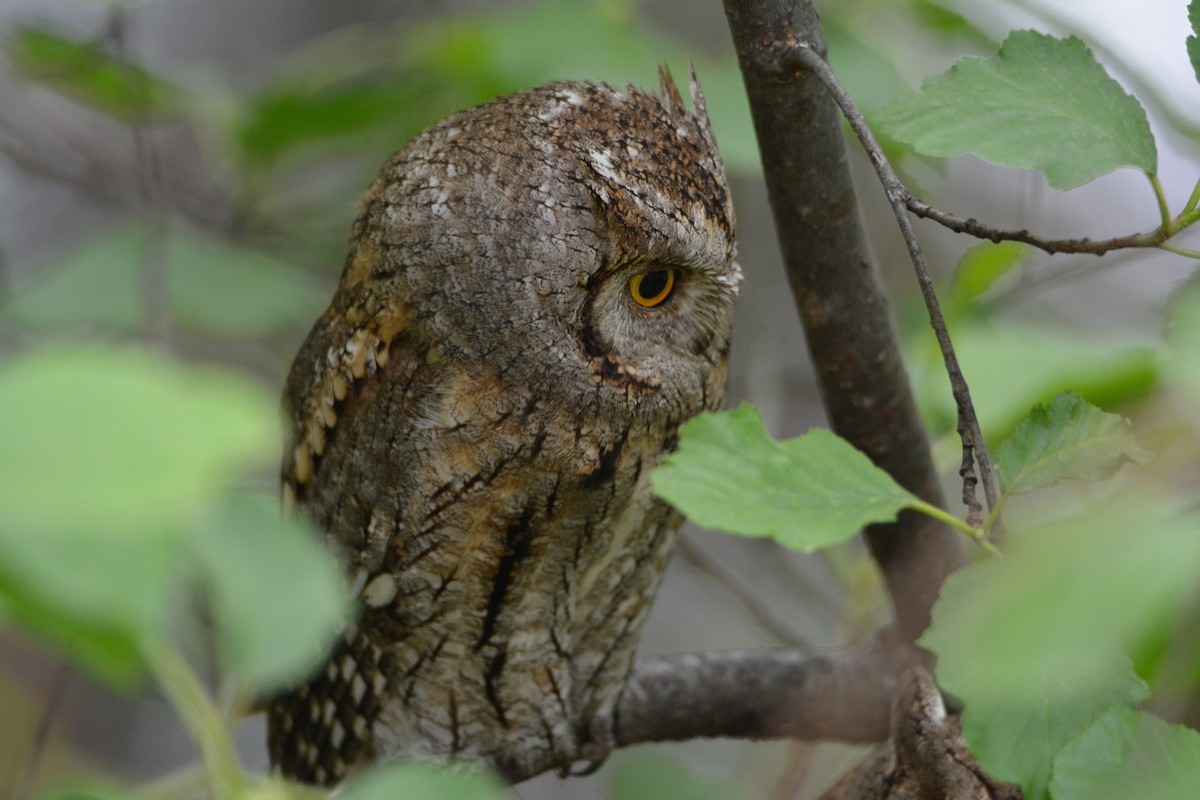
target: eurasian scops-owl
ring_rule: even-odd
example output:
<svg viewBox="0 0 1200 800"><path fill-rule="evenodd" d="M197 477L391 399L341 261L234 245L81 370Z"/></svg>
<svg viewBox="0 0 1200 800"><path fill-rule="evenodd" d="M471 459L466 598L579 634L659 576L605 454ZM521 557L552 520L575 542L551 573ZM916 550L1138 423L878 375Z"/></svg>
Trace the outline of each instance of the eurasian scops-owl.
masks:
<svg viewBox="0 0 1200 800"><path fill-rule="evenodd" d="M284 394L292 438L282 466L285 502L297 504L343 552L361 612L320 673L269 707L269 750L282 773L312 783L332 784L368 761L403 755L489 763L513 779L602 757L611 742L612 716L681 517L651 491L650 473L673 448L684 421L723 402L732 308L741 274L735 260L733 216L721 162L694 77L690 112L665 74L661 98L637 89L580 82L551 83L457 113L409 141L384 167L361 201L339 287L295 359Z"/></svg>

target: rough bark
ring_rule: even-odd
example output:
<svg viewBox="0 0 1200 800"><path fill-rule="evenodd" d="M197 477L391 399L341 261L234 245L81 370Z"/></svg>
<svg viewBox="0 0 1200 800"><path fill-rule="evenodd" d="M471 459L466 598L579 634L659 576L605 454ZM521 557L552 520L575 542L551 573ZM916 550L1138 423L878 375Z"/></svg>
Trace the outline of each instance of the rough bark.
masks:
<svg viewBox="0 0 1200 800"><path fill-rule="evenodd" d="M1017 786L1000 783L986 774L968 750L956 718L948 716L937 688L928 672L917 666L904 674L892 708L889 742L821 796L821 800L998 800L1021 800L1022 794Z"/></svg>

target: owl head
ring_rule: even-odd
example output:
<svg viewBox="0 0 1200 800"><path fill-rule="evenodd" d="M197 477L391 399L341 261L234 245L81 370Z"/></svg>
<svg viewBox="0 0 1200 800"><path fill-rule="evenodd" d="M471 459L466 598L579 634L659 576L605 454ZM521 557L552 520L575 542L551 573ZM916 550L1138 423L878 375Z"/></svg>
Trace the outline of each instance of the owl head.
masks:
<svg viewBox="0 0 1200 800"><path fill-rule="evenodd" d="M493 370L508 380L599 412L646 403L684 418L720 400L740 269L735 262L734 219L723 168L695 76L691 83L691 112L664 69L661 94L583 82L558 82L516 93L455 114L409 141L386 165L364 197L334 307L347 317L373 321L387 331L402 332L447 358Z"/></svg>

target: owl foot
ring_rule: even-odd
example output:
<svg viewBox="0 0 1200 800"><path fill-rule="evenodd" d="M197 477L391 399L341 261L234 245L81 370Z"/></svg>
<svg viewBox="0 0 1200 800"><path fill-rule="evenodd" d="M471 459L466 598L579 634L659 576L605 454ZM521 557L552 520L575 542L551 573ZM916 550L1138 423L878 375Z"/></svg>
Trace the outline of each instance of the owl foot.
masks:
<svg viewBox="0 0 1200 800"><path fill-rule="evenodd" d="M612 719L606 715L598 715L592 719L588 729L588 738L579 747L577 760L572 764L560 770L560 777L579 777L592 774L602 766L611 752L615 743L612 730Z"/></svg>

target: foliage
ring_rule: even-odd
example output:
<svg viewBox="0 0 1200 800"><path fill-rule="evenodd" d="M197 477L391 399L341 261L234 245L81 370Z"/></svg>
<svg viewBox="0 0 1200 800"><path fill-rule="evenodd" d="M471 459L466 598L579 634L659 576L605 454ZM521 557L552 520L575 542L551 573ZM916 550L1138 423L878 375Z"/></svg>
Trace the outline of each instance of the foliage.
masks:
<svg viewBox="0 0 1200 800"><path fill-rule="evenodd" d="M868 524L894 520L899 511L908 506L929 508L848 443L827 430L816 428L802 437L779 443L769 440L757 411L747 404L730 413L701 416L684 427L677 450L653 475L654 490L703 526L747 536L768 536L793 549L805 552L843 542Z"/></svg>
<svg viewBox="0 0 1200 800"><path fill-rule="evenodd" d="M1149 796L1182 800L1193 796L1200 781L1200 732L1177 725L1169 725L1154 715L1127 710L1110 711L1095 721L1058 756L1051 790L1056 800L1117 800L1124 798Z"/></svg>
<svg viewBox="0 0 1200 800"><path fill-rule="evenodd" d="M0 304L0 322L35 345L0 358L0 615L60 648L73 662L123 691L156 682L196 738L209 788L234 798L322 796L276 779L244 774L233 753L231 728L248 703L310 670L351 613L336 560L300 520L281 519L260 471L277 452L275 401L240 368L197 364L178 353L205 352L203 341L282 364L298 328L316 315L340 256L351 194L402 140L456 108L543 80L575 77L650 84L656 61L695 62L730 170L759 169L740 78L731 53L699 57L640 23L627 2L539 3L491 15L339 32L339 38L310 44L266 86L247 92L156 74L109 42L35 23L16 30L3 45L16 73L126 126L187 120L230 176L231 233L194 220L119 219L51 259L36 279L18 282ZM985 244L968 252L946 294L960 356L978 404L1003 482L1001 506L1014 512L1006 542L993 546L995 515L977 529L912 496L840 438L822 430L774 443L753 407L698 418L685 428L677 452L653 476L655 489L699 523L745 536L766 536L801 552L838 545L863 526L912 508L951 524L1004 557L984 558L948 580L924 644L939 654L939 681L966 701L963 729L988 771L1022 784L1028 798L1186 797L1200 779L1198 734L1135 708L1148 696L1157 696L1172 658L1194 685L1200 660L1170 648L1200 565L1199 519L1174 481L1154 475L1125 418L1099 409L1133 401L1172 402L1193 436L1200 428L1200 281L1176 294L1164 342L1133 346L993 314L988 300L1027 263L1027 247ZM1081 40L1017 31L988 59L966 59L916 92L886 102L901 87L900 69L847 18L829 14L833 61L891 148L930 158L972 153L1002 165L1039 169L1054 187L1072 187L1126 165L1149 174L1171 234L1197 220L1200 190L1171 218L1155 178L1157 149L1141 104L1108 75ZM488 798L505 794L489 776L392 765L367 772L342 795L357 800L397 796ZM660 759L631 759L610 773L613 797L733 797L737 791ZM952 428L955 410L924 341L909 348L915 383L934 429ZM904 4L920 27L987 49L989 37L961 14L936 2ZM131 346L159 314L188 347ZM213 650L220 686L208 692L185 654ZM1200 81L1200 0L1191 0L1186 53ZM136 798L139 788L94 784L51 797ZM1066 480L1109 480L1093 496L1062 493ZM307 191L294 177L312 172L334 177Z"/></svg>
<svg viewBox="0 0 1200 800"><path fill-rule="evenodd" d="M267 336L316 317L327 298L313 278L256 249L175 225L161 235L165 291L161 307L185 331L228 339ZM137 332L146 326L147 308L139 293L146 267L136 256L152 246L145 228L130 220L79 244L46 268L46 275L19 287L3 311L8 318L30 330L40 332L98 329L110 332Z"/></svg>
<svg viewBox="0 0 1200 800"><path fill-rule="evenodd" d="M1046 406L1035 407L1007 441L996 452L1001 491L1005 494L1019 494L1050 486L1066 478L1096 480L1109 479L1126 460L1145 464L1150 455L1135 444L1129 422L1114 414L1106 414L1087 404L1077 395L1063 393Z"/></svg>
<svg viewBox="0 0 1200 800"><path fill-rule="evenodd" d="M1162 665L1163 647L1194 600L1194 577L1200 569L1200 517L1168 488L1152 485L1028 519L1009 534L1003 557L987 558L949 578L922 643L938 654L938 682L964 700L963 729L974 753L995 777L1021 784L1027 798L1128 797L1179 798L1194 794L1200 763L1196 732L1133 709L1153 691L1144 680ZM1034 331L987 315L979 300L1021 265L1023 245L980 245L965 257L951 292L953 334L985 427L993 438L1012 432L994 453L1001 480L1001 500L980 531L956 524L983 544L1009 498L1070 480L1109 480L1125 463L1148 464L1152 454L1135 444L1128 420L1100 410L1072 392L1062 393L1020 418L1018 410L1066 388L1082 389L1101 402L1146 395L1158 381L1162 356L1146 346L1113 353L1054 331ZM1195 222L1197 192L1171 221L1157 183L1155 146L1143 109L1098 65L1082 42L1024 31L1011 34L991 59L963 59L945 75L926 81L921 93L902 96L876 116L887 135L931 156L973 154L1002 165L1039 169L1060 189L1078 185L1123 165L1136 167L1150 176L1167 227ZM847 488L876 477L860 454L834 447L824 431L773 445L747 409L697 421L686 426L677 452L655 473L655 490L702 524L746 535L767 535L799 551L845 540L847 528L865 521L813 512L843 500ZM1177 296L1165 376L1169 384L1195 396L1197 282ZM851 505L872 521L888 519L903 505L931 513L893 488L854 495ZM934 367L927 374L944 421L954 419L944 376ZM1188 674L1200 675L1200 659L1185 653ZM874 514L872 503L889 498ZM1194 22L1200 1L1189 8Z"/></svg>
<svg viewBox="0 0 1200 800"><path fill-rule="evenodd" d="M912 143L920 152L949 158L973 153L995 164L1041 170L1054 188L1070 189L1125 165L1135 167L1150 175L1157 170L1157 152L1142 104L1128 94L1097 63L1084 43L1076 37L1059 39L1032 31L1019 31L1008 35L996 55L988 59L962 58L946 74L927 80L919 94L901 96L885 109L878 122L896 138Z"/></svg>

